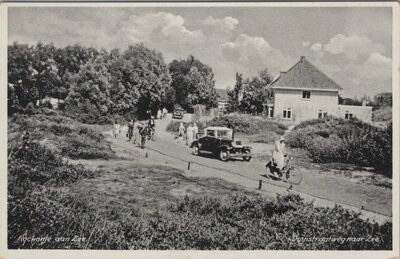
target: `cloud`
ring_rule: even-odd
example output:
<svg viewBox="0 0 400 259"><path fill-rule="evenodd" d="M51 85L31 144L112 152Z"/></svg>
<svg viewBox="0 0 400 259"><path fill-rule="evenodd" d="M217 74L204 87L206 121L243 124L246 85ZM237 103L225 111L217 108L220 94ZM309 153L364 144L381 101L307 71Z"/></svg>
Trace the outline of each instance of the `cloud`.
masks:
<svg viewBox="0 0 400 259"><path fill-rule="evenodd" d="M209 16L204 20L203 25L210 27L218 31L229 32L230 32L236 29L236 28L239 23L239 21L233 17L227 16L221 19L216 19L211 16Z"/></svg>
<svg viewBox="0 0 400 259"><path fill-rule="evenodd" d="M164 12L159 12L155 13L147 13L143 15L130 15L128 20L127 20L121 24L121 29L118 34L116 42L122 40L122 42L126 42L126 37L131 42L141 42L152 48L156 48L161 51L166 51L168 55L195 47L205 41L205 37L201 30L191 30L184 26L185 21L182 16ZM187 50L186 52L187 56L189 54Z"/></svg>
<svg viewBox="0 0 400 259"><path fill-rule="evenodd" d="M364 81L371 80L376 83L383 82L381 81L391 80L392 69L392 62L391 58L382 55L378 53L374 52L369 57L365 62L361 64L360 68L358 73L359 77L364 79Z"/></svg>
<svg viewBox="0 0 400 259"><path fill-rule="evenodd" d="M279 72L280 70L287 69L289 65L293 63L293 59L285 55L278 49L274 48L262 37L249 36L245 34L241 34L233 40L235 41L227 42L222 45L223 57L226 61L234 65L238 71L243 73L248 76L252 76L256 75L258 71L267 68L273 73Z"/></svg>
<svg viewBox="0 0 400 259"><path fill-rule="evenodd" d="M303 47L306 47L310 45L310 42L308 41L303 41L302 44Z"/></svg>
<svg viewBox="0 0 400 259"><path fill-rule="evenodd" d="M91 8L48 8L43 7L39 8L9 8L9 34L8 43L16 41L23 43L36 44L39 40L45 43L53 42L56 45L62 47L68 45L80 44L85 46L104 47L114 41L111 36L119 29L118 25L119 21L125 19L126 13L121 10L114 10L111 12L105 8L98 9L94 13ZM106 17L108 22L99 22Z"/></svg>
<svg viewBox="0 0 400 259"><path fill-rule="evenodd" d="M311 46L311 50L312 50L316 52L317 52L321 51L322 47L323 46L319 43L315 43Z"/></svg>
<svg viewBox="0 0 400 259"><path fill-rule="evenodd" d="M373 42L367 37L354 35L350 36L346 36L342 34L338 34L330 39L328 43L324 47L325 51L329 52L330 54L337 55L341 54L345 56L350 59L364 58L368 56L371 52L382 52L384 49L383 45Z"/></svg>

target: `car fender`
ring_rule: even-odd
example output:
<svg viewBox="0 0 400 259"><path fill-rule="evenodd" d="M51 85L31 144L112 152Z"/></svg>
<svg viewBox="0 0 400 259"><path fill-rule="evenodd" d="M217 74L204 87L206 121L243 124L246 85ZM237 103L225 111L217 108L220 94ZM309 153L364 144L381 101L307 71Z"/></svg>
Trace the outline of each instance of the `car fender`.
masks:
<svg viewBox="0 0 400 259"><path fill-rule="evenodd" d="M222 145L218 148L218 152L220 152L222 150L228 150L229 151L233 149L233 147L231 146L226 145Z"/></svg>
<svg viewBox="0 0 400 259"><path fill-rule="evenodd" d="M194 146L198 146L198 141L193 141L190 146L190 148L193 148Z"/></svg>

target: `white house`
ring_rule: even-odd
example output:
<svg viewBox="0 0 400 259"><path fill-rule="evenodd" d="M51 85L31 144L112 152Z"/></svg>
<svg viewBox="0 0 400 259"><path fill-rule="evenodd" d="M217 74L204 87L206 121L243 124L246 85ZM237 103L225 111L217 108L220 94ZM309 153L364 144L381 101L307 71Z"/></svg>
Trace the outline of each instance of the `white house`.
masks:
<svg viewBox="0 0 400 259"><path fill-rule="evenodd" d="M339 93L342 88L336 83L318 69L302 56L296 64L286 72L281 72L279 77L266 87L267 95L267 99L264 105L264 111L267 117L297 122L313 119L322 118L327 115L331 115L348 119L356 117L366 122L371 122L372 118L372 107L366 106L361 106L339 105Z"/></svg>

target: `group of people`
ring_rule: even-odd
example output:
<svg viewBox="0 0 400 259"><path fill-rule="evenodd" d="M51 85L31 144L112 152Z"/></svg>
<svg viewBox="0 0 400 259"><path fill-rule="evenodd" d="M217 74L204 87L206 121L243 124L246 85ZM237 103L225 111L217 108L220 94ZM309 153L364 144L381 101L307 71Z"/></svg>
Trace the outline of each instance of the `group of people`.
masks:
<svg viewBox="0 0 400 259"><path fill-rule="evenodd" d="M160 109L158 109L157 114L157 119L164 119L166 116L168 112L168 111L164 106L162 110Z"/></svg>
<svg viewBox="0 0 400 259"><path fill-rule="evenodd" d="M198 127L196 123L189 123L186 129L183 123L180 123L180 125L178 129L178 138L183 140L185 137L186 143L186 145L191 146L192 142L197 139Z"/></svg>

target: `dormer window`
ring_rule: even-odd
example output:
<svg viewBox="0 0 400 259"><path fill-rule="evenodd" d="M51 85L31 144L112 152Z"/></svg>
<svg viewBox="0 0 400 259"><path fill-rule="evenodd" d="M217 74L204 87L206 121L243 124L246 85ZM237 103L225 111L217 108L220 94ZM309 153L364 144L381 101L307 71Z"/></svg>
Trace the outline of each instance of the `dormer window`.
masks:
<svg viewBox="0 0 400 259"><path fill-rule="evenodd" d="M303 97L301 98L306 99L310 99L311 92L309 91L303 91L302 93Z"/></svg>

